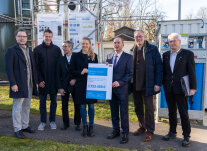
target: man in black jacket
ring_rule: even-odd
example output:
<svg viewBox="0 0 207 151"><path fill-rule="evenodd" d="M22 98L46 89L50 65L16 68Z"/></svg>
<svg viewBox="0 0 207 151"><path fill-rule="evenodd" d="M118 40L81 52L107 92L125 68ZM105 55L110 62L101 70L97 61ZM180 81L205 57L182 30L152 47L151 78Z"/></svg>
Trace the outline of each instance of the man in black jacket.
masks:
<svg viewBox="0 0 207 151"><path fill-rule="evenodd" d="M181 41L181 37L178 33L173 33L168 36L169 45L171 49L171 50L164 53L163 56L163 82L166 100L168 105L169 117L170 128L169 132L165 137L164 135L163 140L168 140L176 137L177 115L177 108L178 108L180 115L184 139L182 142L182 146L186 147L190 144L189 140L191 129L188 113L188 107L187 98L184 93L181 86L181 78L184 76L189 75L190 89L190 95L194 95L195 94L197 85L196 80L195 64L194 59L194 55L191 51L180 48Z"/></svg>
<svg viewBox="0 0 207 151"><path fill-rule="evenodd" d="M68 103L70 94L72 94L73 100L75 99L74 90L75 87L74 87L76 80L74 79L72 79L72 76L70 72L71 65L70 67L70 62L72 55L73 42L69 41L65 41L62 46L62 48L64 52L65 55L60 57L58 60L57 67L56 75L57 81L56 79L58 91L61 94L62 98L62 109L63 125L64 123L62 130L66 130L70 125L68 111ZM80 111L80 104L76 104L74 101L74 123L76 126L76 130L80 130L80 124L81 120Z"/></svg>
<svg viewBox="0 0 207 151"><path fill-rule="evenodd" d="M41 122L38 128L38 130L44 130L44 128L46 124L47 115L46 106L47 94L51 95L50 96L51 103L50 104L50 118L49 116L50 125L51 129L56 129L57 127L55 123L56 109L57 105L56 100L57 95L56 76L56 71L57 61L60 56L62 56L60 48L52 43L52 38L53 34L51 30L48 29L44 31L43 36L43 40L42 44L41 44L34 49L34 55L36 63L38 74L39 91L40 107L40 114Z"/></svg>
<svg viewBox="0 0 207 151"><path fill-rule="evenodd" d="M37 92L37 88L38 84L35 65L34 57L32 52L26 44L27 40L27 32L23 29L18 29L16 32L16 38L17 44L14 45L8 48L5 55L5 63L6 67L5 67L8 78L10 85L10 98L13 98L13 104L12 113L13 125L15 133L15 137L23 139L25 137L23 133L23 132L34 133L34 129L33 131L29 126L29 118L30 108L32 93L33 91L33 94L38 95Z"/></svg>
<svg viewBox="0 0 207 151"><path fill-rule="evenodd" d="M144 31L140 30L138 30L134 32L134 36L136 44L135 45L132 50L133 55L134 59L134 65L133 86L133 97L134 99L135 111L137 115L139 123L139 129L133 133L135 134L133 135L137 136L142 134L146 132L146 134L144 140L146 142L151 141L155 129L154 112L153 99L153 95L154 95L160 92L160 87L162 83L162 68L163 70L161 57L157 47L151 44L150 45L146 39L145 41L145 36Z"/></svg>

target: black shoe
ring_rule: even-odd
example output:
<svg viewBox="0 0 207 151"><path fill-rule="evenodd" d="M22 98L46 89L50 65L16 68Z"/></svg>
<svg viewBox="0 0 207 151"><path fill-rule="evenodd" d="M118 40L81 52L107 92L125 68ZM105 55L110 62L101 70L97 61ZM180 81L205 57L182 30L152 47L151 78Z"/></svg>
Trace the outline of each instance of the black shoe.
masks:
<svg viewBox="0 0 207 151"><path fill-rule="evenodd" d="M106 139L113 139L119 136L120 136L120 132L116 132L114 131L106 137L108 138Z"/></svg>
<svg viewBox="0 0 207 151"><path fill-rule="evenodd" d="M171 139L175 139L176 137L176 133L169 132L168 134L162 137L162 140L169 141Z"/></svg>
<svg viewBox="0 0 207 151"><path fill-rule="evenodd" d="M120 142L120 144L124 144L128 142L128 136L129 135L126 134L122 135Z"/></svg>
<svg viewBox="0 0 207 151"><path fill-rule="evenodd" d="M76 125L75 129L76 131L80 131L81 130L80 125Z"/></svg>
<svg viewBox="0 0 207 151"><path fill-rule="evenodd" d="M65 125L60 129L62 130L66 130L70 127Z"/></svg>
<svg viewBox="0 0 207 151"><path fill-rule="evenodd" d="M83 127L82 136L85 137L87 136L88 132L88 125L84 125Z"/></svg>
<svg viewBox="0 0 207 151"><path fill-rule="evenodd" d="M29 127L25 128L27 129L22 129L23 132L34 133L35 133L35 130L34 130Z"/></svg>
<svg viewBox="0 0 207 151"><path fill-rule="evenodd" d="M95 136L93 129L93 126L89 126L88 136L91 137Z"/></svg>
<svg viewBox="0 0 207 151"><path fill-rule="evenodd" d="M191 144L190 143L189 137L184 137L184 140L182 141L182 145L183 147L187 147Z"/></svg>
<svg viewBox="0 0 207 151"><path fill-rule="evenodd" d="M15 136L20 139L24 139L25 137L22 131L22 130L15 132Z"/></svg>

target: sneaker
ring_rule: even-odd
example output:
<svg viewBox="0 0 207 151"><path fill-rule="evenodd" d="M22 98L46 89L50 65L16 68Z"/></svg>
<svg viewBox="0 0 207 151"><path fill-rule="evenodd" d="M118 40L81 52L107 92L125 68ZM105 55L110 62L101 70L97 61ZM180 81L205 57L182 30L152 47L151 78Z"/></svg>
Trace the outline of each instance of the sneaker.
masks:
<svg viewBox="0 0 207 151"><path fill-rule="evenodd" d="M44 130L44 129L46 125L46 123L41 122L39 126L38 125L38 130Z"/></svg>
<svg viewBox="0 0 207 151"><path fill-rule="evenodd" d="M57 127L55 123L56 122L50 122L50 125L51 129L56 129Z"/></svg>

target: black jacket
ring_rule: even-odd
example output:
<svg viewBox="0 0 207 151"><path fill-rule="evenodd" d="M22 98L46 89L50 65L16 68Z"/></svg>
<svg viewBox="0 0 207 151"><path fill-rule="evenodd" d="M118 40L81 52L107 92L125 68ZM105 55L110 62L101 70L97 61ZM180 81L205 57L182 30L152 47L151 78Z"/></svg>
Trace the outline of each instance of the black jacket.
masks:
<svg viewBox="0 0 207 151"><path fill-rule="evenodd" d="M163 82L165 93L170 93L172 89L173 90L175 94L184 94L183 90L182 92L181 82L180 80L183 76L188 75L189 75L190 87L190 89L197 89L196 74L195 69L195 65L194 56L193 52L189 51L190 50L181 49L178 53L176 59L174 67L174 71L172 73L170 66L170 51L165 52L163 55Z"/></svg>
<svg viewBox="0 0 207 151"><path fill-rule="evenodd" d="M66 56L65 54L65 56L61 56L58 60L56 71L56 76L57 88L60 89L64 89L65 91L72 92L72 87L69 83L72 78L72 74L70 72L70 65L71 67L70 62L69 64ZM72 59L73 54L71 57Z"/></svg>
<svg viewBox="0 0 207 151"><path fill-rule="evenodd" d="M10 82L10 94L10 98L28 98L28 94L27 75L27 71L26 60L24 55L21 49L18 44L16 44L8 48L5 54L5 67L9 82ZM37 78L35 63L33 54L31 50L29 50L31 64L32 70L33 88L33 93L34 95L38 95L36 84L38 83ZM18 92L15 92L11 91L11 87L14 85L17 85L18 87Z"/></svg>
<svg viewBox="0 0 207 151"><path fill-rule="evenodd" d="M157 93L157 92L154 91L154 86L156 85L161 86L162 82L163 74L163 68L162 63L161 56L159 52L157 47L155 45L149 44L146 40L145 58L145 76L146 74L145 83L146 84L145 87L146 88L145 95L147 96L151 96ZM135 57L135 52L137 49L137 47L135 45L131 50L133 54L133 57ZM135 79L135 74L139 74L138 71L137 73L135 68L134 70L134 77ZM134 67L136 67L135 64ZM138 80L137 82L139 82Z"/></svg>
<svg viewBox="0 0 207 151"><path fill-rule="evenodd" d="M45 81L45 86L44 88L40 88L39 86L39 93L42 94L55 94L57 93L56 80L56 71L57 61L60 56L63 56L59 47L51 43L50 46L47 46L43 41L43 43L37 46L34 50L34 55L36 63L38 74L38 83Z"/></svg>
<svg viewBox="0 0 207 151"><path fill-rule="evenodd" d="M88 63L98 63L97 55L95 53L95 59L92 61L90 57L88 57L88 55L82 53L82 51L79 52L72 55L74 56L71 59L71 71L73 78L77 79L76 80L75 89L75 103L78 104L82 104L95 103L98 101L94 99L86 99L86 94L87 78L87 74L81 75L81 73L84 68L88 68Z"/></svg>

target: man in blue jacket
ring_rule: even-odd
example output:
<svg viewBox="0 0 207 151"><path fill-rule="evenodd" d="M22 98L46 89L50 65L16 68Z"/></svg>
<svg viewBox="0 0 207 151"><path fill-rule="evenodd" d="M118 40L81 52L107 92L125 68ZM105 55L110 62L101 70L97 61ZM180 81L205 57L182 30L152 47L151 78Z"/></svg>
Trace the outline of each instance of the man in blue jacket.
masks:
<svg viewBox="0 0 207 151"><path fill-rule="evenodd" d="M149 42L145 40L145 35L143 31L142 30L138 30L134 32L134 36L136 44L135 45L131 50L133 55L134 61L134 65L133 86L133 94L135 109L139 122L139 129L133 133L135 134L133 135L137 136L142 134L146 132L146 134L144 140L146 142L151 141L155 128L154 114L153 99L153 95L158 94L156 93L160 92L160 87L162 83L162 62L160 54L157 47L153 45L148 43Z"/></svg>
<svg viewBox="0 0 207 151"><path fill-rule="evenodd" d="M18 29L16 32L16 44L8 48L5 55L5 67L8 78L10 85L10 98L13 98L13 103L12 114L13 124L15 135L16 137L21 139L25 138L23 132L34 133L34 129L33 131L29 126L29 118L30 108L32 93L36 94L37 96L37 78L35 64L33 54L32 52L26 44L27 40L27 32L23 29Z"/></svg>

